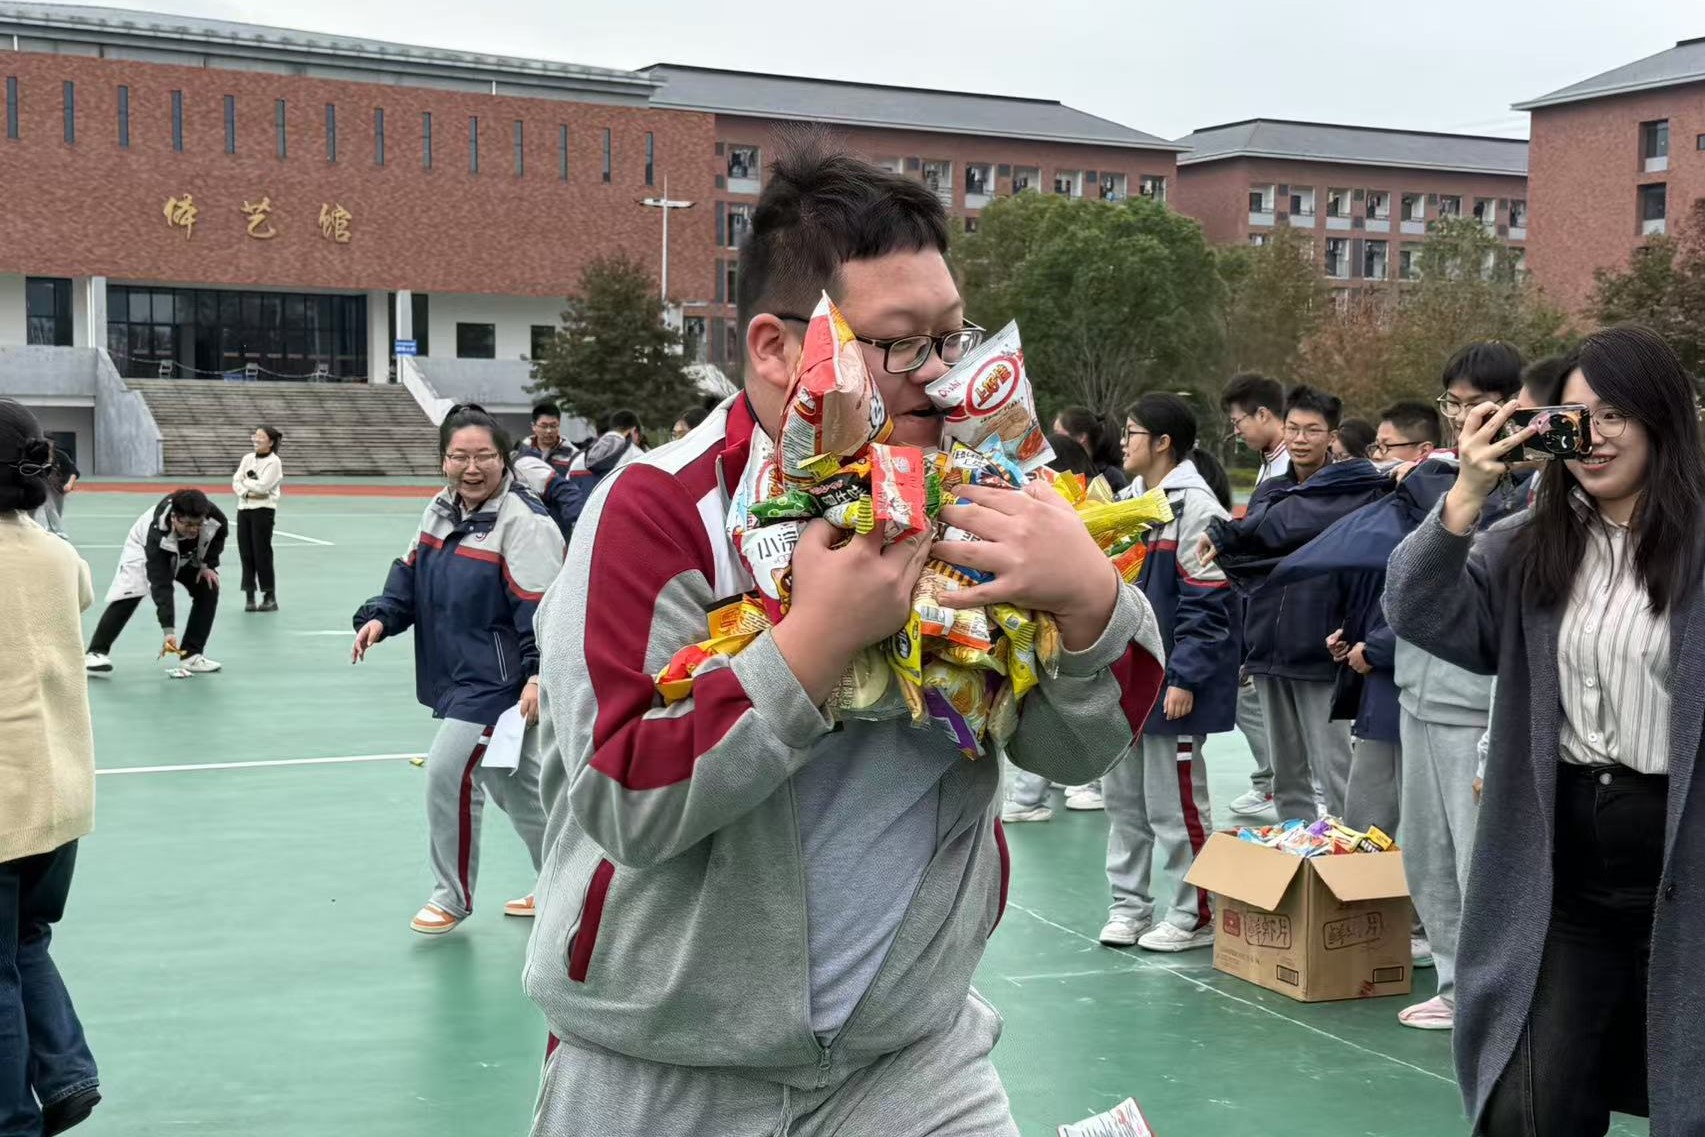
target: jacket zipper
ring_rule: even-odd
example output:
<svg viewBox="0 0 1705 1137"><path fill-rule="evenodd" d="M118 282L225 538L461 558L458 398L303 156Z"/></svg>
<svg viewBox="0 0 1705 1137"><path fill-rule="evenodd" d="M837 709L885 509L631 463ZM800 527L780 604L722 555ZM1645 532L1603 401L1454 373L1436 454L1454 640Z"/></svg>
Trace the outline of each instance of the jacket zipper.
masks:
<svg viewBox="0 0 1705 1137"><path fill-rule="evenodd" d="M504 683L510 681L506 662L504 647L499 633L493 630L491 637L495 648L500 679Z"/></svg>

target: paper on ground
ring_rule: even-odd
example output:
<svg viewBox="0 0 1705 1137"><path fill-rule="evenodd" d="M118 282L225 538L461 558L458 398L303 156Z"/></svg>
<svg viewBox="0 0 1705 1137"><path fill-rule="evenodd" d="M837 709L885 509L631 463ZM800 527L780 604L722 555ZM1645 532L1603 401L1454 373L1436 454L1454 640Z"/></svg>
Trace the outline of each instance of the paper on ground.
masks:
<svg viewBox="0 0 1705 1137"><path fill-rule="evenodd" d="M526 725L517 705L505 711L493 728L481 764L487 768L513 771L518 767Z"/></svg>
<svg viewBox="0 0 1705 1137"><path fill-rule="evenodd" d="M1156 1137L1133 1098L1127 1098L1124 1102L1107 1112L1074 1124L1058 1126L1058 1137Z"/></svg>

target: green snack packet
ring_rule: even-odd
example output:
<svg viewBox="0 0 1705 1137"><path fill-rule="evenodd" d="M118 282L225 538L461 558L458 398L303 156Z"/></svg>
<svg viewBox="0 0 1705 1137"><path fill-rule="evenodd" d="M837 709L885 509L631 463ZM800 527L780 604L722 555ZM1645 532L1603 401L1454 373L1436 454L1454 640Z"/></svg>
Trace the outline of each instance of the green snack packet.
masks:
<svg viewBox="0 0 1705 1137"><path fill-rule="evenodd" d="M792 488L773 498L750 505L751 516L761 524L785 520L801 520L815 517L818 513L816 500L804 490Z"/></svg>

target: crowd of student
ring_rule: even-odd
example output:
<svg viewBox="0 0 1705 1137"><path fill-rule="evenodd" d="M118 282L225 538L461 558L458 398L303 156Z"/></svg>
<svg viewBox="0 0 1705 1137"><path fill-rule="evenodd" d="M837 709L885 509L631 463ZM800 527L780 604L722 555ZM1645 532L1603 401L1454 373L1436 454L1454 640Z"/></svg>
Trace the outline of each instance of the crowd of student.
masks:
<svg viewBox="0 0 1705 1137"><path fill-rule="evenodd" d="M1438 995L1399 1014L1408 1027L1455 1030L1459 1078L1478 1133L1493 1137L1605 1133L1611 1110L1651 1114L1654 1137L1682 1137L1705 1128L1691 967L1705 932L1705 838L1688 793L1705 719L1705 466L1692 379L1660 338L1639 328L1610 329L1529 368L1508 344L1470 344L1443 365L1437 397L1394 403L1365 431L1348 430L1334 395L1240 374L1222 392L1232 431L1260 457L1259 483L1241 517L1188 401L1152 392L1126 410L1123 435L1076 408L1054 423L1055 464L1170 501L1135 585L1125 584L1058 493L967 488L942 518L973 541L843 539L822 520L804 528L792 553L792 609L738 652L707 661L685 699L664 706L653 677L675 652L704 638L707 614L751 584L728 511L749 465L763 466L798 366L801 312L831 286L891 418L894 445L937 445L944 420L924 389L948 370L942 344L967 332L940 202L916 182L807 140L773 168L740 259L745 392L676 423L674 443L647 452L637 417L619 413L583 447L564 444L558 408L542 403L519 447L480 407L454 407L439 429L445 481L380 593L354 613L354 658L412 627L417 697L442 724L425 763L432 895L410 924L441 935L472 916L484 796L507 812L538 870L536 891L503 907L535 921L523 982L553 1031L533 1124L534 1135L691 1133L979 1137L1017 1132L991 1057L1001 1018L970 981L1005 904L1008 854L999 820L1044 820L1050 783L1107 812L1108 945L1180 952L1213 942L1210 898L1181 880L1212 826L1203 746L1235 725L1249 740L1256 767L1232 814L1311 819L1325 812L1399 836L1418 919L1413 955L1438 969ZM100 1093L93 1062L47 952L93 792L86 686L74 663L88 572L68 546L21 518L48 501L52 452L26 411L0 402L0 592L43 667L8 676L8 705L38 733L0 736L0 806L37 821L0 839L0 1121L56 1132L86 1117ZM923 565L931 556L992 574L944 605L1008 604L1054 616L1062 643L1058 673L1042 674L1000 759L966 762L945 735L898 721L833 720L823 709L855 660L905 627ZM210 627L226 516L195 491L179 491L138 519L93 650L152 594L171 649L197 657ZM263 429L235 479L247 587L275 600L265 543L280 481L277 434ZM1537 428L1506 429L1522 404L1588 406L1595 444L1589 456L1532 464L1519 452ZM174 581L193 598L183 641L172 635ZM521 722L506 764L488 763L513 716ZM1000 805L1005 767L1024 775Z"/></svg>

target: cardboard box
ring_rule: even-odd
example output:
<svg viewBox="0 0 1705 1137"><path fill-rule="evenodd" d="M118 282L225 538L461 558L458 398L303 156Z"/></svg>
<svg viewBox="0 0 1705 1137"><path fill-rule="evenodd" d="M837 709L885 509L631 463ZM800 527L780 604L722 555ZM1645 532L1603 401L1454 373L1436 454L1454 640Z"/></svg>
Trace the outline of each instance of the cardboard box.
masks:
<svg viewBox="0 0 1705 1137"><path fill-rule="evenodd" d="M1214 968L1301 1001L1312 1002L1404 995L1411 992L1411 908L1400 851L1303 858L1248 842L1224 832L1211 835L1185 880L1214 894L1216 926Z"/></svg>

